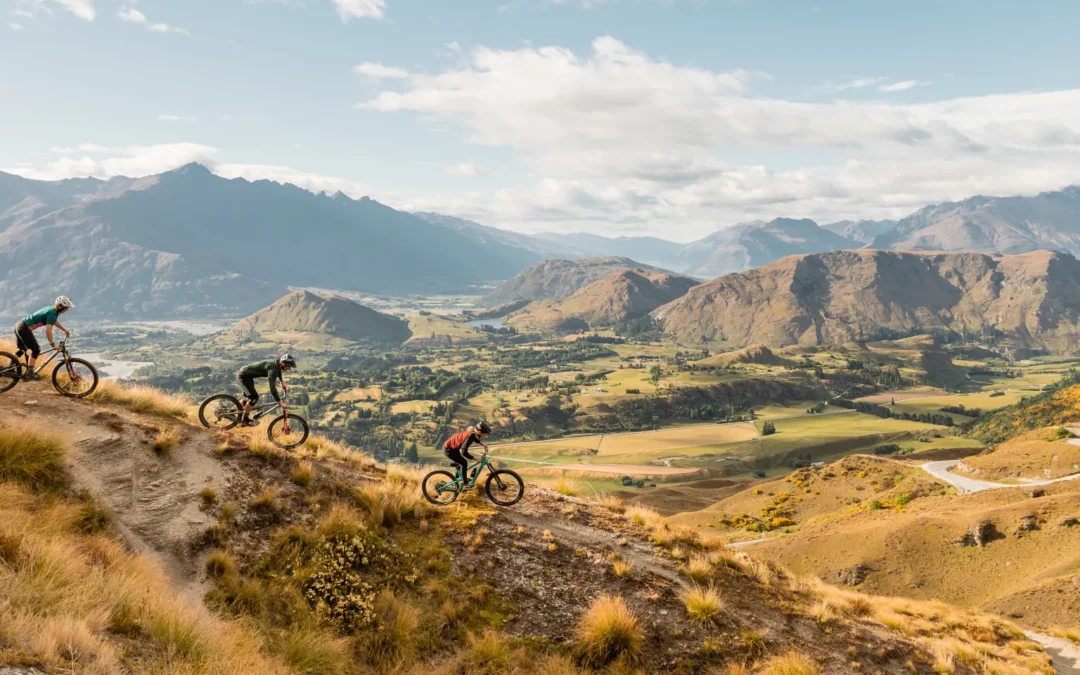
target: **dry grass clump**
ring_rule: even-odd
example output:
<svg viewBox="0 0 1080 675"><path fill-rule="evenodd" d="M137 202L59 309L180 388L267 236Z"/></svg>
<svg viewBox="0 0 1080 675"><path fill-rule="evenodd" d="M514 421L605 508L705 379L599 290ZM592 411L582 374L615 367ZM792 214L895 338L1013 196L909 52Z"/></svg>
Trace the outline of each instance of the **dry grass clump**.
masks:
<svg viewBox="0 0 1080 675"><path fill-rule="evenodd" d="M820 675L822 671L819 665L809 658L796 652L792 651L769 659L763 666L762 671L763 675Z"/></svg>
<svg viewBox="0 0 1080 675"><path fill-rule="evenodd" d="M616 578L621 579L629 578L632 572L633 568L630 562L622 560L614 560L611 567L612 573Z"/></svg>
<svg viewBox="0 0 1080 675"><path fill-rule="evenodd" d="M516 662L522 656L515 653L505 636L493 629L484 629L480 635L469 634L467 647L459 656L461 663L461 672L474 673L478 675L499 675L519 672Z"/></svg>
<svg viewBox="0 0 1080 675"><path fill-rule="evenodd" d="M582 653L583 660L593 666L602 666L616 659L621 659L628 663L637 662L644 640L644 632L636 616L626 605L621 596L603 595L593 600L579 621L576 631L576 637Z"/></svg>
<svg viewBox="0 0 1080 675"><path fill-rule="evenodd" d="M1048 632L1053 636L1068 640L1074 643L1080 644L1080 628L1055 628Z"/></svg>
<svg viewBox="0 0 1080 675"><path fill-rule="evenodd" d="M415 487L419 485L428 471L421 467L415 465L397 464L390 464L386 466L386 480L394 482L394 481Z"/></svg>
<svg viewBox="0 0 1080 675"><path fill-rule="evenodd" d="M84 534L91 535L99 534L105 532L109 527L112 521L112 514L107 508L100 506L92 500L85 500L80 508L74 524L76 530Z"/></svg>
<svg viewBox="0 0 1080 675"><path fill-rule="evenodd" d="M66 469L64 463L68 448L65 442L57 436L43 433L29 427L13 426L0 426L0 481L9 481L24 485L35 491L59 488L67 483Z"/></svg>
<svg viewBox="0 0 1080 675"><path fill-rule="evenodd" d="M575 480L566 478L565 477L560 479L554 484L553 489L557 492L565 496L576 497L580 496L583 492L580 482Z"/></svg>
<svg viewBox="0 0 1080 675"><path fill-rule="evenodd" d="M208 575L215 578L220 578L231 575L235 575L237 571L237 566L234 558L229 554L222 550L215 550L208 555L205 564L205 568Z"/></svg>
<svg viewBox="0 0 1080 675"><path fill-rule="evenodd" d="M279 499L279 490L275 487L267 487L253 500L250 505L252 509L258 512L275 515L281 512L281 505Z"/></svg>
<svg viewBox="0 0 1080 675"><path fill-rule="evenodd" d="M680 595L680 599L683 603L690 618L698 623L709 623L718 619L724 607L724 604L717 590L712 587L704 588L696 586L684 590Z"/></svg>
<svg viewBox="0 0 1080 675"><path fill-rule="evenodd" d="M196 675L285 674L285 666L261 652L261 639L246 628L187 607L168 591L169 583L149 559L127 553L118 543L106 537L75 534L75 524L81 512L77 504L57 500L45 506L24 488L0 483L0 542L4 542L5 562L0 568L0 630L7 646L44 665L50 671L100 673L136 670L140 672L182 672ZM129 655L137 661L126 663Z"/></svg>
<svg viewBox="0 0 1080 675"><path fill-rule="evenodd" d="M152 446L155 452L162 454L169 453L174 449L182 442L183 438L182 434L179 428L175 426L164 426L159 428L158 433L153 442Z"/></svg>
<svg viewBox="0 0 1080 675"><path fill-rule="evenodd" d="M89 401L121 405L136 412L184 419L188 418L192 405L188 400L180 396L168 394L158 389L144 386L124 386L110 380L102 380L96 390L88 397Z"/></svg>
<svg viewBox="0 0 1080 675"><path fill-rule="evenodd" d="M627 511L627 507L621 499L616 496L608 494L603 494L593 498L594 502L601 507L611 512L618 514L623 514Z"/></svg>
<svg viewBox="0 0 1080 675"><path fill-rule="evenodd" d="M650 508L641 506L631 506L626 509L624 514L626 518L630 520L634 524L651 529L660 525L663 521L663 517L656 511Z"/></svg>
<svg viewBox="0 0 1080 675"><path fill-rule="evenodd" d="M682 570L693 580L699 584L707 582L714 575L714 568L709 560L706 556L696 555L690 558Z"/></svg>
<svg viewBox="0 0 1080 675"><path fill-rule="evenodd" d="M411 660L415 654L417 633L420 626L420 612L407 603L395 597L391 590L383 590L376 598L374 603L375 619L375 630L362 638L364 652L368 662L384 670Z"/></svg>
<svg viewBox="0 0 1080 675"><path fill-rule="evenodd" d="M389 526L400 523L407 516L421 518L427 511L422 497L414 486L394 481L371 481L356 489L355 495L360 504L366 510L374 524Z"/></svg>
<svg viewBox="0 0 1080 675"><path fill-rule="evenodd" d="M305 675L338 675L347 671L352 661L347 641L314 629L300 628L286 633L271 642L270 649L281 657L287 665L296 672Z"/></svg>
<svg viewBox="0 0 1080 675"><path fill-rule="evenodd" d="M290 476L291 481L300 487L305 488L311 485L314 479L315 474L313 464L309 461L299 461L292 469Z"/></svg>
<svg viewBox="0 0 1080 675"><path fill-rule="evenodd" d="M211 486L206 486L200 490L199 495L200 501L203 506L206 507L212 506L217 500L217 493Z"/></svg>

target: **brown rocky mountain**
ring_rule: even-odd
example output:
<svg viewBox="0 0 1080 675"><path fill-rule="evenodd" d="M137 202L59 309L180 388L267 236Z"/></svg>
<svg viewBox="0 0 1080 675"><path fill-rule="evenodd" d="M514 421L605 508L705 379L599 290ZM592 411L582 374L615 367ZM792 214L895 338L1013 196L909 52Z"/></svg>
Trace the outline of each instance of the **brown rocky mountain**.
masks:
<svg viewBox="0 0 1080 675"><path fill-rule="evenodd" d="M889 331L901 333L939 329L986 333L999 332L1018 345L1071 353L1080 350L1080 262L1068 254L1046 251L1000 257L976 253L922 253L858 250L788 257L754 270L731 274L693 288L688 294L653 313L663 321L665 331L683 340L698 342L720 341L736 347L758 343L773 346L841 343Z"/></svg>
<svg viewBox="0 0 1080 675"><path fill-rule="evenodd" d="M307 291L296 291L285 296L269 306L243 319L226 332L234 336L266 336L273 333L291 332L314 333L336 336L350 341L403 342L412 336L407 323L401 319L383 314L350 300L337 296L326 297Z"/></svg>
<svg viewBox="0 0 1080 675"><path fill-rule="evenodd" d="M610 326L634 318L644 316L657 308L682 296L700 282L687 276L661 272L647 272L640 270L622 270L609 275L582 288L563 301L547 300L532 303L509 318L508 323L517 328L540 330L557 329L573 319L579 328L582 323L590 327Z"/></svg>
<svg viewBox="0 0 1080 675"><path fill-rule="evenodd" d="M546 259L532 265L498 287L483 299L483 305L490 307L518 302L525 300L531 301L551 299L558 300L566 299L585 286L622 270L637 270L651 273L664 271L624 257L609 256L574 259Z"/></svg>
<svg viewBox="0 0 1080 675"><path fill-rule="evenodd" d="M878 235L871 244L871 248L899 250L977 251L1000 254L1021 253L1040 249L1061 250L1080 256L1080 187L1074 186L1060 191L1043 193L1033 197L994 197L978 196L959 202L929 206L899 221L895 227Z"/></svg>

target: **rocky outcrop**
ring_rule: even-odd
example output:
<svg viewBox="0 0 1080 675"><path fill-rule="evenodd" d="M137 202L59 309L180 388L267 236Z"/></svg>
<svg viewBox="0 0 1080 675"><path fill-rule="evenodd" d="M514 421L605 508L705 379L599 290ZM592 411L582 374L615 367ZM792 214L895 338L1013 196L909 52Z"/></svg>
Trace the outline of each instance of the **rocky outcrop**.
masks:
<svg viewBox="0 0 1080 675"><path fill-rule="evenodd" d="M953 542L958 547L984 547L992 541L1001 537L994 524L990 521L984 520L975 525L971 526L963 535Z"/></svg>

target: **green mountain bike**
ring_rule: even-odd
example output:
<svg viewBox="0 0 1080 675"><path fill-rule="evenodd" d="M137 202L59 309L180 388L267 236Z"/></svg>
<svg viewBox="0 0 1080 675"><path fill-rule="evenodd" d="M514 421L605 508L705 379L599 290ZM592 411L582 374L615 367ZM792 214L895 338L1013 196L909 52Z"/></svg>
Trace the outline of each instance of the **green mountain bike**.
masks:
<svg viewBox="0 0 1080 675"><path fill-rule="evenodd" d="M471 476L474 483L478 482L481 472L486 468L489 473L485 486L485 492L491 501L500 506L511 506L520 501L524 494L524 482L516 472L505 469L497 469L488 459L488 453L484 452L480 460L468 468L467 475ZM427 474L422 481L422 491L428 501L437 505L447 505L455 501L461 494L464 485L459 467L456 472L444 470L436 470Z"/></svg>
<svg viewBox="0 0 1080 675"><path fill-rule="evenodd" d="M42 352L39 359L40 362L34 370L34 374L41 374L58 357L59 361L54 367L50 379L55 389L64 396L75 398L83 398L94 392L99 384L99 375L95 367L84 359L72 357L67 348L68 337L64 337L54 348ZM0 394L15 387L30 371L28 363L29 353L24 354L24 361L20 361L15 355L0 351Z"/></svg>

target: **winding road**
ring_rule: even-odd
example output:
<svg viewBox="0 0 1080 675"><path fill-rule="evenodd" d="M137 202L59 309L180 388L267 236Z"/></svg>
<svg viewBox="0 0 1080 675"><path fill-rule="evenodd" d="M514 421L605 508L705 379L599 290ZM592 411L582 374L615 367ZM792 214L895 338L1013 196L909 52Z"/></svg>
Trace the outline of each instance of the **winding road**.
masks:
<svg viewBox="0 0 1080 675"><path fill-rule="evenodd" d="M1016 488L1020 487L1039 486L1080 479L1080 473L1060 478L1044 480L1032 479L1026 479L1022 483L1010 484L997 483L968 478L954 474L949 470L958 464L960 460L946 460L925 463L920 467L925 471L936 478L956 488L960 494L968 494L991 489Z"/></svg>

